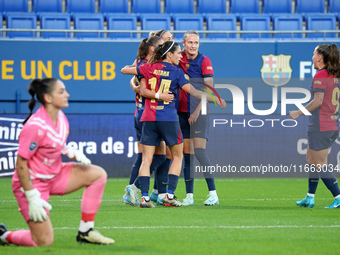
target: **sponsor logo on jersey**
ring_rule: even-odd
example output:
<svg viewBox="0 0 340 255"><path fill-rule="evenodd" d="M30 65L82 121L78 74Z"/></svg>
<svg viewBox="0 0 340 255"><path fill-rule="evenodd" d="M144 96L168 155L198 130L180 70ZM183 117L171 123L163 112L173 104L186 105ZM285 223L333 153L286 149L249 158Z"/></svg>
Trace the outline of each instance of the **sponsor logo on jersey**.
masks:
<svg viewBox="0 0 340 255"><path fill-rule="evenodd" d="M36 142L32 142L29 147L30 152L31 151L34 151L37 147L37 143Z"/></svg>
<svg viewBox="0 0 340 255"><path fill-rule="evenodd" d="M276 56L272 54L268 55L262 55L263 63L263 65L260 71L261 72L261 76L264 82L268 85L276 87L282 86L288 83L291 78L292 68L291 70L290 63L291 55L285 55L281 54L277 56Z"/></svg>

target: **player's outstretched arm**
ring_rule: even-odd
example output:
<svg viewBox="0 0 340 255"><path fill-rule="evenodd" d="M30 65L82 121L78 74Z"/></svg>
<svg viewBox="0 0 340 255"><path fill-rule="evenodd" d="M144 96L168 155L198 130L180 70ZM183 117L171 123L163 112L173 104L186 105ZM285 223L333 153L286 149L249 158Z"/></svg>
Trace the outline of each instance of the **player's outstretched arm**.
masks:
<svg viewBox="0 0 340 255"><path fill-rule="evenodd" d="M138 75L137 70L138 69L134 66L126 66L121 69L121 73L126 74L134 75Z"/></svg>
<svg viewBox="0 0 340 255"><path fill-rule="evenodd" d="M314 99L307 104L305 108L310 112L318 108L322 105L324 96L324 93L322 92L315 92L314 95ZM291 119L295 120L300 117L304 113L300 110L293 110L295 111L290 111L289 114Z"/></svg>

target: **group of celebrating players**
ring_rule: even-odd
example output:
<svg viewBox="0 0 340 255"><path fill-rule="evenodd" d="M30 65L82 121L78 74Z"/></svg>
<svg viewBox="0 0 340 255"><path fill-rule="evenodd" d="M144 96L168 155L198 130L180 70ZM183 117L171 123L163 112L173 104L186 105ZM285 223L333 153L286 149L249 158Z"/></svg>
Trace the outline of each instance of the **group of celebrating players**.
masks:
<svg viewBox="0 0 340 255"><path fill-rule="evenodd" d="M169 31L160 30L141 42L134 65L123 67L122 73L134 75L129 83L136 94L136 109L134 121L137 136L139 152L132 167L129 185L125 186L124 203L145 208L155 207L152 201L159 205L176 207L194 205L193 192L194 183L193 162L194 156L201 165L206 167L211 165L206 152L206 145L208 137L209 117L201 114L201 97L206 95L204 91L213 90L213 69L210 59L198 52L200 40L197 32L191 30L184 34L183 41L184 50L173 40ZM52 78L31 80L29 91L31 98L29 104L30 114L25 121L19 139L19 146L15 172L12 181L12 189L19 206L19 210L28 225L29 230L8 231L4 224L0 224L0 243L4 245L13 244L24 246L51 246L54 240L53 229L49 214L52 207L48 202L50 195L65 195L85 187L81 203L81 217L79 229L76 239L78 243L113 244L114 240L104 236L94 229L94 220L101 203L107 178L105 170L95 165L81 152L65 145L69 131L69 122L61 110L68 106L69 95L62 81ZM308 192L305 198L295 203L299 206L311 208L315 206L314 198L320 177L335 199L328 209L340 208L340 190L335 176L327 167L327 156L330 148L339 134L339 109L340 87L338 79L340 75L339 50L335 44L316 46L313 56L314 66L318 71L314 78L311 90L313 97L305 108L312 113L309 124L308 139L307 162L317 167L316 171L310 171ZM208 198L204 201L204 205L213 206L219 203L213 176L206 173L205 177L209 191ZM181 202L177 199L175 193L182 167L183 167L187 197ZM206 96L207 100L217 102L222 108L226 108L226 102L216 96ZM149 197L150 175L155 172L155 183L153 191ZM61 153L79 162L62 163ZM290 111L290 117L295 120L302 115L302 111ZM36 102L42 103L39 109L33 113ZM140 201L139 190L142 196Z"/></svg>
<svg viewBox="0 0 340 255"><path fill-rule="evenodd" d="M193 194L194 182L193 161L195 156L202 166L210 166L211 164L206 152L206 143L208 138L209 116L200 114L201 110L201 100L202 90L213 88L213 69L210 59L199 52L199 34L192 29L184 34L183 41L184 50L182 52L179 44L174 41L170 33L165 30L160 30L144 39L140 45L136 60L132 66L127 66L122 69L122 73L135 75L131 80L131 86L136 93L135 129L140 151L132 167L129 184L125 189L126 193L123 197L123 203L147 208L154 207L151 201L159 205L178 207L182 205L187 206L194 204ZM210 173L205 175L209 191L209 194L203 205L215 206L219 204L214 178ZM184 174L187 196L182 203L174 196L182 166L184 156ZM148 195L151 172L155 172L155 183L153 191L150 196ZM216 97L214 98L224 109L226 105L225 101ZM139 189L142 193L142 199L139 203ZM214 100L210 96L207 100Z"/></svg>

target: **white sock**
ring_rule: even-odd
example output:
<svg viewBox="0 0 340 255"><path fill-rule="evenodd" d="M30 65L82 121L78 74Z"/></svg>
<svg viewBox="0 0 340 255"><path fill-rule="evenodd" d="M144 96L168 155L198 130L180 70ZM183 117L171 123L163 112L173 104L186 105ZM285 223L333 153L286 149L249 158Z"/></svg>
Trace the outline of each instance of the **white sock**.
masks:
<svg viewBox="0 0 340 255"><path fill-rule="evenodd" d="M158 190L157 189L153 189L153 193L157 195L158 194Z"/></svg>
<svg viewBox="0 0 340 255"><path fill-rule="evenodd" d="M209 195L212 195L217 196L216 190L211 190L213 191L209 191Z"/></svg>
<svg viewBox="0 0 340 255"><path fill-rule="evenodd" d="M315 197L315 194L307 193L307 195L311 197Z"/></svg>
<svg viewBox="0 0 340 255"><path fill-rule="evenodd" d="M171 194L167 193L169 199L173 199L174 198L174 194Z"/></svg>
<svg viewBox="0 0 340 255"><path fill-rule="evenodd" d="M187 198L193 199L193 193L188 193L186 194Z"/></svg>
<svg viewBox="0 0 340 255"><path fill-rule="evenodd" d="M150 200L149 196L145 196L141 197L143 198L147 201L151 201Z"/></svg>
<svg viewBox="0 0 340 255"><path fill-rule="evenodd" d="M161 193L163 194L158 194L158 198L160 199L164 199L166 194L167 193Z"/></svg>
<svg viewBox="0 0 340 255"><path fill-rule="evenodd" d="M86 222L82 220L80 222L79 231L85 233L83 232L87 232L91 227L93 230L94 226L94 222L92 221L90 221Z"/></svg>

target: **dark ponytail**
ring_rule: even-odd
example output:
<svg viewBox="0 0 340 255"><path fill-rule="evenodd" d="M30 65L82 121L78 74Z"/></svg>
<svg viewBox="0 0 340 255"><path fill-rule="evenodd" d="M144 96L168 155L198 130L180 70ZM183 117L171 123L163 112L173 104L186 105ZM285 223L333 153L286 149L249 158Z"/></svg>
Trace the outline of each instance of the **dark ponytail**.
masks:
<svg viewBox="0 0 340 255"><path fill-rule="evenodd" d="M28 105L30 112L29 116L27 117L23 123L24 124L26 123L32 114L37 101L41 103L43 105L45 105L44 96L46 94L50 94L53 89L54 86L57 81L57 79L53 78L46 78L42 79L35 79L31 81L28 91L31 96L31 98Z"/></svg>
<svg viewBox="0 0 340 255"><path fill-rule="evenodd" d="M319 45L317 48L317 53L323 57L323 61L325 65L325 67L328 73L329 74L338 78L340 78L340 69L339 50L336 44L332 43L334 44L329 45L327 44Z"/></svg>
<svg viewBox="0 0 340 255"><path fill-rule="evenodd" d="M162 40L159 36L152 36L148 38L144 38L140 44L138 50L136 59L145 59L149 53L150 49L151 45L152 46L156 47L157 46L159 41Z"/></svg>
<svg viewBox="0 0 340 255"><path fill-rule="evenodd" d="M157 63L158 61L166 59L168 51L169 52L174 53L176 50L179 44L173 41L167 41L161 45L157 46L153 54L149 60L148 63Z"/></svg>

